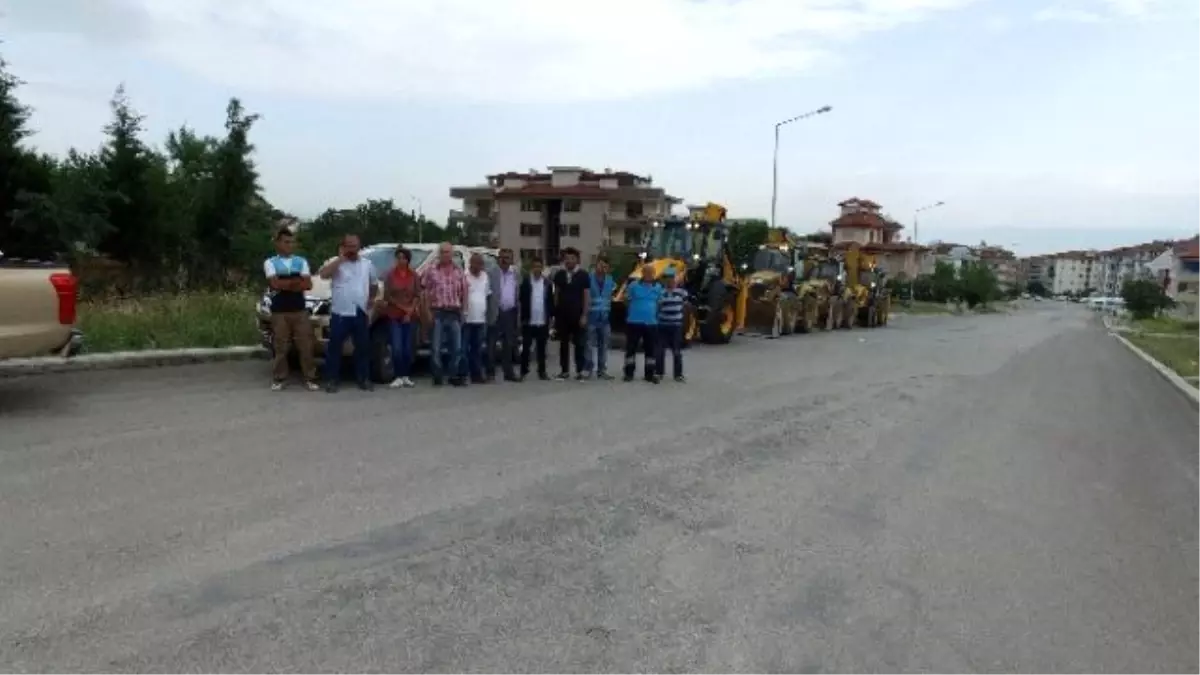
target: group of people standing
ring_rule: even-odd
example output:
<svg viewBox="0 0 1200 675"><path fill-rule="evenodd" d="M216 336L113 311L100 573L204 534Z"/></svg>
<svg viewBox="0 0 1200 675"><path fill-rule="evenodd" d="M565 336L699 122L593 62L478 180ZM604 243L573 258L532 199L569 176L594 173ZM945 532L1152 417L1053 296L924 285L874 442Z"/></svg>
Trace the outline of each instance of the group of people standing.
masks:
<svg viewBox="0 0 1200 675"><path fill-rule="evenodd" d="M336 392L344 340L352 339L356 379L360 389L369 390L370 310L373 306L388 323L394 372L393 389L416 386L410 376L418 329L427 329L431 348L431 368L434 386L480 384L496 381L497 365L505 381L522 382L534 367L540 380L552 379L547 370L547 345L552 329L560 345L558 381L571 379L572 361L576 380L613 379L608 370L611 300L616 287L606 259L600 256L591 272L581 269L577 249L564 248L562 266L550 279L540 258L531 260L523 277L513 265L512 249L500 249L496 268L486 270L482 254L472 254L465 271L455 264L452 244L440 245L435 263L420 273L411 268L411 252L398 247L394 267L384 276L380 298L378 274L369 260L359 255L360 242L355 235L344 237L337 256L321 266L317 275L331 281L330 325L324 372L326 391ZM626 382L634 379L638 349L644 353L644 379L657 384L664 375L664 355L672 351L674 379L683 383L683 308L688 294L677 286L673 268L667 268L663 284L656 282L652 265L642 268L641 280L627 286L628 332L623 372ZM306 388L318 390L312 344L313 333L303 294L312 287L308 262L293 253L294 237L286 228L276 235L277 254L263 264L272 293L271 317L275 350L272 389L282 389L288 375L287 353L290 341L295 341Z"/></svg>

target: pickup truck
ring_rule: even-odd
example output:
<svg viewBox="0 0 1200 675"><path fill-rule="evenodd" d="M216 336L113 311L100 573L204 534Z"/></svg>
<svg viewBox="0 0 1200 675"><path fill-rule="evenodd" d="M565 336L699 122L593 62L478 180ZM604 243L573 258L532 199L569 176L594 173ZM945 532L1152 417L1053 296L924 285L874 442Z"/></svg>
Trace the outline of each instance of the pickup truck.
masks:
<svg viewBox="0 0 1200 675"><path fill-rule="evenodd" d="M54 355L71 356L79 343L79 334L74 328L77 310L77 278L65 267L51 263L6 259L0 251L0 360Z"/></svg>

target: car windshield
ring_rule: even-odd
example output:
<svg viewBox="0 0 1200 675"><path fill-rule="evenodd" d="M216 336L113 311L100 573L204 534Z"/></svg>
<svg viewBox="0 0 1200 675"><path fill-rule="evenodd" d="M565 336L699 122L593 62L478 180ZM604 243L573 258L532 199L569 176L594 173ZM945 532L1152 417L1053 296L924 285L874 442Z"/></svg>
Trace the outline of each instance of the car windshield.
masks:
<svg viewBox="0 0 1200 675"><path fill-rule="evenodd" d="M371 248L365 252L365 256L373 265L380 276L386 275L394 267L396 246L380 246ZM430 254L430 249L408 249L412 255L410 266L416 270Z"/></svg>

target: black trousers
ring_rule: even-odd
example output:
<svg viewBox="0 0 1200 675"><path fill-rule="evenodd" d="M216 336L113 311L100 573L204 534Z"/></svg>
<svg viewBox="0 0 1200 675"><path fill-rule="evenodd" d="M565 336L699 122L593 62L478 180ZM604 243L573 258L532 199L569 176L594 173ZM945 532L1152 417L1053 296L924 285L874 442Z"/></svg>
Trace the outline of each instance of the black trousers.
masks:
<svg viewBox="0 0 1200 675"><path fill-rule="evenodd" d="M525 377L530 371L530 365L531 353L536 353L536 362L538 375L546 375L546 356L549 328L545 325L539 326L523 325L522 333L521 374Z"/></svg>
<svg viewBox="0 0 1200 675"><path fill-rule="evenodd" d="M626 342L624 364L624 373L626 377L632 377L636 369L636 356L640 346L644 355L644 375L647 379L656 375L657 333L657 327L653 325L637 324L626 324Z"/></svg>
<svg viewBox="0 0 1200 675"><path fill-rule="evenodd" d="M556 335L560 345L560 373L570 373L570 355L573 350L576 373L583 373L587 368L586 341L586 330L580 325L581 315L565 315L556 318L555 327Z"/></svg>

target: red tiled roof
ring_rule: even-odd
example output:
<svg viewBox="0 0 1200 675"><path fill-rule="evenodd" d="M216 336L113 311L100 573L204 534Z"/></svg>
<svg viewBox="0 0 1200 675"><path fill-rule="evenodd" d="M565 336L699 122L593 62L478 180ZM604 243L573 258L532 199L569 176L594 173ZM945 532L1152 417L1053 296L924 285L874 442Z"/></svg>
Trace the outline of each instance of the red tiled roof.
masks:
<svg viewBox="0 0 1200 675"><path fill-rule="evenodd" d="M1200 237L1194 237L1191 239L1177 243L1175 250L1175 255L1179 258L1185 260L1190 260L1200 258Z"/></svg>
<svg viewBox="0 0 1200 675"><path fill-rule="evenodd" d="M880 208L880 205L868 199L864 199L856 197L852 197L836 204L840 207L856 203L870 208Z"/></svg>
<svg viewBox="0 0 1200 675"><path fill-rule="evenodd" d="M833 229L842 228L869 228L882 229L886 227L885 222L882 217L875 213L853 212L838 217L829 223Z"/></svg>

